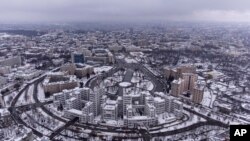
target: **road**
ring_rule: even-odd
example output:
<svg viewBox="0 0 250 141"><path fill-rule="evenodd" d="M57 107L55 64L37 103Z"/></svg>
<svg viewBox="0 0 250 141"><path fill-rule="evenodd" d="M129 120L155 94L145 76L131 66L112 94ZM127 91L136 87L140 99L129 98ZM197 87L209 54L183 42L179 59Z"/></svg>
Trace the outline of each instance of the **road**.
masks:
<svg viewBox="0 0 250 141"><path fill-rule="evenodd" d="M76 122L80 120L78 119L80 118L76 117L74 118L69 121L64 125L58 128L57 130L53 131L49 137L51 140L59 134L64 130L75 123Z"/></svg>

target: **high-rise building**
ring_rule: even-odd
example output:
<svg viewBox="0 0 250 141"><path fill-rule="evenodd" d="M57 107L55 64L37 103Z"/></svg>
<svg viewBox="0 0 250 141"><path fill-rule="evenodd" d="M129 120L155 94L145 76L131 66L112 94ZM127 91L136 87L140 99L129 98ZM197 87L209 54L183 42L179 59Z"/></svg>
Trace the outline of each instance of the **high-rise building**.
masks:
<svg viewBox="0 0 250 141"><path fill-rule="evenodd" d="M165 99L165 107L166 105L165 110L169 113L173 113L174 109L173 103L174 97L166 96Z"/></svg>
<svg viewBox="0 0 250 141"><path fill-rule="evenodd" d="M171 84L171 95L176 96L177 97L183 93L184 89L184 81L181 79L177 79L179 80L174 80Z"/></svg>
<svg viewBox="0 0 250 141"><path fill-rule="evenodd" d="M156 109L156 113L157 115L161 114L165 112L165 100L160 97L154 97L154 105Z"/></svg>
<svg viewBox="0 0 250 141"><path fill-rule="evenodd" d="M99 115L101 110L100 109L101 105L101 101L102 95L103 95L105 94L105 90L103 88L99 88L99 89L91 93L90 94L89 98L92 103L93 101L94 116L95 116Z"/></svg>
<svg viewBox="0 0 250 141"><path fill-rule="evenodd" d="M201 103L203 98L204 93L204 89L200 87L197 86L193 89L192 94L192 101L195 103Z"/></svg>
<svg viewBox="0 0 250 141"><path fill-rule="evenodd" d="M192 92L193 88L194 88L195 84L196 83L198 78L197 74L189 73L182 73L182 78L184 81L184 91Z"/></svg>
<svg viewBox="0 0 250 141"><path fill-rule="evenodd" d="M197 88L198 75L196 73L196 67L193 65L185 65L187 66L183 66L177 67L176 76L175 80L171 83L171 95L175 96L176 97L182 96L184 98L191 100L196 103L200 103L202 101L203 97L203 93L204 91ZM171 73L171 70L174 70L167 67L165 68L164 68L166 77L167 76L169 76L173 73ZM185 95L182 95L183 94Z"/></svg>
<svg viewBox="0 0 250 141"><path fill-rule="evenodd" d="M126 115L127 109L127 105L131 105L132 103L132 96L128 95L125 94L123 97L123 115Z"/></svg>
<svg viewBox="0 0 250 141"><path fill-rule="evenodd" d="M72 64L73 63L83 63L81 64L85 63L85 58L83 53L81 53L73 52L71 55Z"/></svg>
<svg viewBox="0 0 250 141"><path fill-rule="evenodd" d="M118 112L118 105L117 101L109 100L108 100L103 104L102 109L102 118L105 120L117 120Z"/></svg>

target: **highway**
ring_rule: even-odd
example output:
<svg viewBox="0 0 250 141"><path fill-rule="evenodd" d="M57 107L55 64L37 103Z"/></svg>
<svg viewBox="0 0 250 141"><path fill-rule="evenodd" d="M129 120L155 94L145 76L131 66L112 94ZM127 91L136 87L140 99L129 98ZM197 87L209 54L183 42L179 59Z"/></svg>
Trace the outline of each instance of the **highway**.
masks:
<svg viewBox="0 0 250 141"><path fill-rule="evenodd" d="M49 137L51 140L59 134L65 129L72 125L78 121L80 120L78 119L80 118L76 117L74 118L69 121L64 125L60 127L56 130L51 133L51 135L49 135Z"/></svg>

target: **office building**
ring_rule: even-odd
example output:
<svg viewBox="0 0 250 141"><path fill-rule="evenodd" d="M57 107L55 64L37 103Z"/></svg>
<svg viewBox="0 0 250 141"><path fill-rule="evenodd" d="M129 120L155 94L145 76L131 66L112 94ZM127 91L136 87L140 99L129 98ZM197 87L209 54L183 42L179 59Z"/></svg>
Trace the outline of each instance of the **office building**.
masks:
<svg viewBox="0 0 250 141"><path fill-rule="evenodd" d="M73 63L83 63L81 64L85 63L85 58L83 53L81 53L73 52L71 55L72 64Z"/></svg>

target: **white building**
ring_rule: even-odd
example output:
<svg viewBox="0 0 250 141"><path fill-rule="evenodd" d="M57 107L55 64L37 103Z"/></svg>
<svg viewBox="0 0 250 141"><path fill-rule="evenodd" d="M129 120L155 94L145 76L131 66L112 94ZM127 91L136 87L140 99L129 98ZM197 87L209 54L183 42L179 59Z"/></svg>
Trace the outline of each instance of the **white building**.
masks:
<svg viewBox="0 0 250 141"><path fill-rule="evenodd" d="M101 107L100 109L101 104L101 100L102 96L103 95L105 94L105 90L101 88L99 88L99 89L95 91L90 93L89 99L92 103L93 101L94 109L93 107L94 112L94 116L95 116L99 115L101 110L100 111Z"/></svg>
<svg viewBox="0 0 250 141"><path fill-rule="evenodd" d="M154 105L156 109L156 113L157 115L161 114L165 112L165 107L166 109L165 104L165 100L160 97L154 97Z"/></svg>
<svg viewBox="0 0 250 141"><path fill-rule="evenodd" d="M118 112L118 105L117 101L109 100L107 100L106 103L103 104L102 109L102 118L105 120L117 120Z"/></svg>

